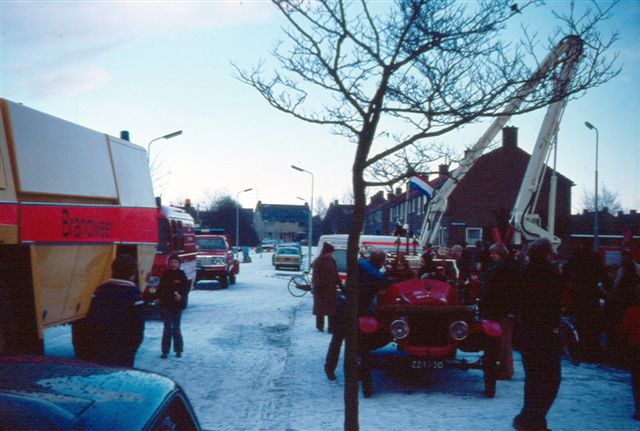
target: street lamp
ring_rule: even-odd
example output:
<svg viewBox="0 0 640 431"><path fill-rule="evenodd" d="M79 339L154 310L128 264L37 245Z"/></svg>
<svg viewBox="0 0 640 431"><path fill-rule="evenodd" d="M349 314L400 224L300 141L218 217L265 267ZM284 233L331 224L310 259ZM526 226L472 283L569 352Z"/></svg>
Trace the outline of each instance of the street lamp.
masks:
<svg viewBox="0 0 640 431"><path fill-rule="evenodd" d="M147 154L148 161L150 161L150 154L151 144L156 141L158 140L165 139L169 139L178 136L182 134L182 130L179 130L174 132L161 136L157 138L153 139L148 143Z"/></svg>
<svg viewBox="0 0 640 431"><path fill-rule="evenodd" d="M311 198L309 204L310 210L308 232L308 270L312 269L311 268L312 248L312 238L313 204L314 177L314 175L309 171L294 165L291 165L291 169L292 168L298 171L308 173L311 177Z"/></svg>
<svg viewBox="0 0 640 431"><path fill-rule="evenodd" d="M249 188L244 190L243 190L236 193L236 238L234 250L235 250L234 256L237 256L237 251L239 247L239 203L238 198L239 200L239 194L253 190L251 189L253 188Z"/></svg>
<svg viewBox="0 0 640 431"><path fill-rule="evenodd" d="M583 124L588 128L595 131L596 135L595 160L595 178L594 205L595 209L594 213L593 230L594 239L593 244L594 251L597 252L598 250L598 236L599 232L598 209L598 154L599 136L598 129L594 125L587 121Z"/></svg>

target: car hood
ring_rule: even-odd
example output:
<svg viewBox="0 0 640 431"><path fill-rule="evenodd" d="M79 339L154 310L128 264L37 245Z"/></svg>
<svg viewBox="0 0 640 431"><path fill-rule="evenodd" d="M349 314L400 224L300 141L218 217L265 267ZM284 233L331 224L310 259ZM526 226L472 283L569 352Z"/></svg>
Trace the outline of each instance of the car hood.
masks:
<svg viewBox="0 0 640 431"><path fill-rule="evenodd" d="M52 420L60 419L60 424L74 423L80 420L84 429L144 429L147 422L171 394L178 389L174 382L165 377L132 369L104 367L80 361L21 355L0 355L0 405L12 406L12 410L24 409L37 417L39 412ZM75 429L75 426L62 425L59 429Z"/></svg>

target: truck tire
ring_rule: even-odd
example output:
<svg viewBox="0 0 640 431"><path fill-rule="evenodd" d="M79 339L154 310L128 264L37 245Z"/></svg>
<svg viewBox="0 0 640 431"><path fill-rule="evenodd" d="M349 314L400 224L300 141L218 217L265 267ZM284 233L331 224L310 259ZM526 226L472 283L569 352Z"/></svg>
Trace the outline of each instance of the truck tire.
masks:
<svg viewBox="0 0 640 431"><path fill-rule="evenodd" d="M227 275L226 274L224 275L219 277L218 282L219 280L219 284L222 289L226 289L228 287L229 283Z"/></svg>

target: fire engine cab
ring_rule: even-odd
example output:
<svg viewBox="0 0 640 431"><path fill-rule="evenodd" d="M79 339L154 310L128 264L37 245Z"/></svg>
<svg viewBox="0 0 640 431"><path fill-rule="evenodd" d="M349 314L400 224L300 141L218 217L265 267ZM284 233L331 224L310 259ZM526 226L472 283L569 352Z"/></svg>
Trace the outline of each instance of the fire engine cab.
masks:
<svg viewBox="0 0 640 431"><path fill-rule="evenodd" d="M197 253L195 239L194 220L186 211L178 207L161 205L160 198L156 198L157 207L158 235L158 243L152 269L148 276L144 292L145 305L150 306L154 305L158 286L163 272L168 268L168 260L171 255L176 254L180 257L181 265L180 269L184 271L189 281L189 289L196 281L196 257Z"/></svg>

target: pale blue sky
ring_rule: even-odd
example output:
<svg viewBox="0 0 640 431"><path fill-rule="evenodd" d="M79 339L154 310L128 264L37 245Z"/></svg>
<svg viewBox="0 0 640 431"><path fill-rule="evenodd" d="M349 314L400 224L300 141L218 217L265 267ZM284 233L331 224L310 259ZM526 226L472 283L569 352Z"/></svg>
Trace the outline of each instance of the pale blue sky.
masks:
<svg viewBox="0 0 640 431"><path fill-rule="evenodd" d="M297 197L310 198L310 176L290 169L292 163L313 172L315 179L314 197L322 196L326 203L349 195L353 146L323 127L304 124L269 107L256 91L233 78L230 61L249 67L267 56L280 33L281 18L267 1L126 2L94 1L0 1L0 96L91 128L117 136L120 130L130 130L132 141L146 147L151 139L182 128L183 136L154 142L151 153L163 174L156 191L168 202L190 197L193 201L201 201L207 192L235 194L251 186L254 190L240 195L242 206L253 207L257 202L301 204ZM558 170L577 184L573 190L573 210L579 211L584 190L594 191L595 133L584 126L584 120L593 123L600 131L599 178L609 190L616 191L625 210L640 208L640 1L623 0L608 27L619 29L621 38L617 45L623 72L613 81L568 104L559 133ZM520 147L531 152L543 113L512 119L510 124L519 127ZM439 140L456 145L461 150L473 144L489 123L471 126ZM531 16L533 27L547 21L550 12L546 8ZM567 8L568 1L548 2L554 8Z"/></svg>

